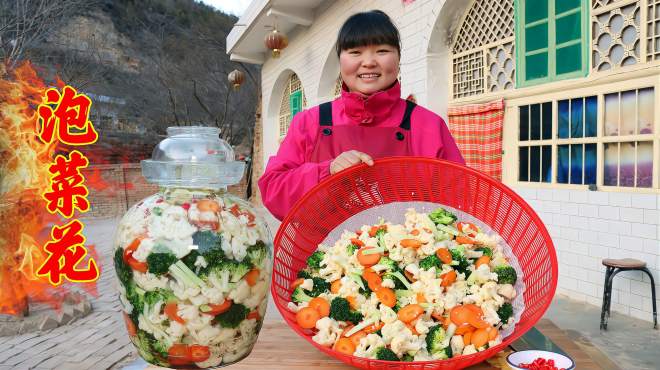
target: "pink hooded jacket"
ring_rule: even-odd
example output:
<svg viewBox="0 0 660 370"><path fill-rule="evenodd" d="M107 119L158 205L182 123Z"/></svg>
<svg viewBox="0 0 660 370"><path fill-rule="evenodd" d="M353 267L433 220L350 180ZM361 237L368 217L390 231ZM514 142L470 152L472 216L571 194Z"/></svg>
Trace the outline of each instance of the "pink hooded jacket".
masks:
<svg viewBox="0 0 660 370"><path fill-rule="evenodd" d="M258 181L264 205L277 219L282 220L293 205L309 190L330 175L330 160L316 163L309 161L322 128L319 124L319 105L298 113L294 116L289 129L276 155L269 158L265 172ZM406 107L406 101L400 98L400 85L398 82L390 88L367 97L358 93L343 90L341 96L332 102L332 121L334 126L347 125L374 127L397 127L401 123ZM434 113L418 105L412 112L410 130L412 151L409 155L444 159L463 164L465 163L443 119Z"/></svg>

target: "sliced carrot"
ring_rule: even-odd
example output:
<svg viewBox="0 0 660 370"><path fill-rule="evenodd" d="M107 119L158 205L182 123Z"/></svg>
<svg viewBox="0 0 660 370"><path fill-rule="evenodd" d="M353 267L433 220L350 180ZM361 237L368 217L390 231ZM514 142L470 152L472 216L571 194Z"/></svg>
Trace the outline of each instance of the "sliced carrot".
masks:
<svg viewBox="0 0 660 370"><path fill-rule="evenodd" d="M296 320L298 324L301 328L307 329L311 329L315 327L316 323L320 318L319 312L313 308L309 307L304 307L297 312L296 316Z"/></svg>
<svg viewBox="0 0 660 370"><path fill-rule="evenodd" d="M381 257L381 253L368 254L364 255L364 251L371 249L373 249L373 247L363 247L358 250L357 254L357 258L359 262L361 265L369 267L374 265L378 263Z"/></svg>
<svg viewBox="0 0 660 370"><path fill-rule="evenodd" d="M492 327L485 328L489 334L489 340L495 340L499 334L497 329L493 327Z"/></svg>
<svg viewBox="0 0 660 370"><path fill-rule="evenodd" d="M426 303L427 301L424 294L420 292L416 294L416 297L417 303Z"/></svg>
<svg viewBox="0 0 660 370"><path fill-rule="evenodd" d="M321 297L316 297L309 301L308 306L318 311L321 317L325 317L329 316L330 309L330 305L327 300Z"/></svg>
<svg viewBox="0 0 660 370"><path fill-rule="evenodd" d="M469 237L463 236L457 236L456 238L456 242L459 244L476 244L476 241Z"/></svg>
<svg viewBox="0 0 660 370"><path fill-rule="evenodd" d="M413 229L410 233L411 235L416 236L420 234L420 231L417 229Z"/></svg>
<svg viewBox="0 0 660 370"><path fill-rule="evenodd" d="M443 264L450 264L453 260L451 252L446 248L439 248L436 252L436 256L440 259Z"/></svg>
<svg viewBox="0 0 660 370"><path fill-rule="evenodd" d="M410 329L413 335L419 335L419 334L416 330L415 326L410 323L405 323L406 327Z"/></svg>
<svg viewBox="0 0 660 370"><path fill-rule="evenodd" d="M486 264L486 265L490 263L491 259L489 256L485 255L483 255L476 260L475 264L475 268L479 268L480 265Z"/></svg>
<svg viewBox="0 0 660 370"><path fill-rule="evenodd" d="M255 310L256 311L252 311L247 315L247 319L254 319L258 321L260 318L259 312Z"/></svg>
<svg viewBox="0 0 660 370"><path fill-rule="evenodd" d="M405 323L408 323L416 319L424 313L424 308L417 304L410 304L400 309L397 314L399 320Z"/></svg>
<svg viewBox="0 0 660 370"><path fill-rule="evenodd" d="M478 229L474 224L467 222L458 222L457 225L457 229L461 232L473 237L475 236L478 230Z"/></svg>
<svg viewBox="0 0 660 370"><path fill-rule="evenodd" d="M178 312L178 307L177 303L173 302L165 305L164 310L165 315L170 319L170 320L175 321L181 324L185 324L185 320L178 315L177 310Z"/></svg>
<svg viewBox="0 0 660 370"><path fill-rule="evenodd" d="M202 212L210 211L213 212L217 212L221 209L219 205L216 201L208 199L202 199L198 201L197 202L197 209Z"/></svg>
<svg viewBox="0 0 660 370"><path fill-rule="evenodd" d="M377 226L372 226L370 230L369 231L369 236L371 237L375 237L377 232L380 230L384 230L387 231L387 225L381 225Z"/></svg>
<svg viewBox="0 0 660 370"><path fill-rule="evenodd" d="M136 251L144 237L141 236L136 238L124 249L123 254L123 259L132 269L145 274L148 270L148 266L146 262L142 262L137 260L133 257L133 253Z"/></svg>
<svg viewBox="0 0 660 370"><path fill-rule="evenodd" d="M475 315L463 305L459 305L452 308L450 312L450 316L451 320L454 324L459 326L462 324L468 323L469 319Z"/></svg>
<svg viewBox="0 0 660 370"><path fill-rule="evenodd" d="M259 278L260 270L255 268L248 272L244 277L246 281L249 286L255 286Z"/></svg>
<svg viewBox="0 0 660 370"><path fill-rule="evenodd" d="M370 325L363 329L364 332L368 334L373 333L381 329L385 324L381 321L376 324L374 324Z"/></svg>
<svg viewBox="0 0 660 370"><path fill-rule="evenodd" d="M479 317L477 316L473 316L475 317L470 317L468 323L478 329L484 329L490 327L490 324Z"/></svg>
<svg viewBox="0 0 660 370"><path fill-rule="evenodd" d="M351 240L350 238L351 243L356 246L361 247L365 245L361 240L356 238L352 238Z"/></svg>
<svg viewBox="0 0 660 370"><path fill-rule="evenodd" d="M451 320L449 316L446 316L443 321L443 328L446 330L449 326L451 324Z"/></svg>
<svg viewBox="0 0 660 370"><path fill-rule="evenodd" d="M489 333L485 330L487 329L478 329L472 334L471 343L473 344L475 348L479 348L482 347L488 343L489 337Z"/></svg>
<svg viewBox="0 0 660 370"><path fill-rule="evenodd" d="M306 279L302 278L297 278L299 279L294 280L292 284L292 289L294 289L301 285L304 281Z"/></svg>
<svg viewBox="0 0 660 370"><path fill-rule="evenodd" d="M363 271L362 276L367 282L369 286L369 288L373 291L375 291L379 289L381 284L382 284L382 278L374 271L370 268L365 268Z"/></svg>
<svg viewBox="0 0 660 370"><path fill-rule="evenodd" d="M334 349L339 352L344 354L351 355L355 352L356 346L350 338L341 337L334 345Z"/></svg>
<svg viewBox="0 0 660 370"><path fill-rule="evenodd" d="M210 308L210 310L202 313L214 316L225 312L230 308L233 303L234 302L230 299L225 299L224 303L218 304L207 304Z"/></svg>
<svg viewBox="0 0 660 370"><path fill-rule="evenodd" d="M364 331L362 330L355 333L349 337L347 338L351 340L351 341L356 347L359 345L360 341L360 339L367 336L368 334Z"/></svg>
<svg viewBox="0 0 660 370"><path fill-rule="evenodd" d="M332 282L330 287L331 293L335 294L339 294L338 293L341 287L341 281L342 280L338 279Z"/></svg>
<svg viewBox="0 0 660 370"><path fill-rule="evenodd" d="M454 269L450 271L441 275L440 276L442 280L440 285L444 287L448 287L455 282L457 277L457 274Z"/></svg>
<svg viewBox="0 0 660 370"><path fill-rule="evenodd" d="M434 312L433 311L431 315L432 317L432 318L439 322L444 322L445 318L442 314L438 314Z"/></svg>
<svg viewBox="0 0 660 370"><path fill-rule="evenodd" d="M422 242L416 239L403 239L400 241L400 245L405 248L412 248L416 249L421 247L422 246Z"/></svg>
<svg viewBox="0 0 660 370"><path fill-rule="evenodd" d="M482 317L484 314L481 308L478 306L474 304L465 304L462 306L468 310L476 314L478 317Z"/></svg>
<svg viewBox="0 0 660 370"><path fill-rule="evenodd" d="M123 314L124 320L127 330L127 331L130 337L135 337L137 334L137 329L134 323L130 317L124 311Z"/></svg>
<svg viewBox="0 0 660 370"><path fill-rule="evenodd" d="M470 345L471 343L471 339L473 331L468 331L470 332L466 332L463 336L463 341L465 346Z"/></svg>
<svg viewBox="0 0 660 370"><path fill-rule="evenodd" d="M395 306L397 302L396 294L395 294L394 290L391 289L386 287L379 287L381 288L376 291L376 295L379 301L386 306L390 307L390 308Z"/></svg>
<svg viewBox="0 0 660 370"><path fill-rule="evenodd" d="M354 309L358 309L359 308L358 305L356 298L353 296L349 296L345 298L349 303L350 307Z"/></svg>
<svg viewBox="0 0 660 370"><path fill-rule="evenodd" d="M406 270L404 270L404 275L407 277L409 281L414 282L418 279L416 279L414 278L413 274Z"/></svg>
<svg viewBox="0 0 660 370"><path fill-rule="evenodd" d="M458 325L455 331L455 334L458 335L463 335L468 332L471 332L475 330L475 328L468 324L461 324L463 325Z"/></svg>

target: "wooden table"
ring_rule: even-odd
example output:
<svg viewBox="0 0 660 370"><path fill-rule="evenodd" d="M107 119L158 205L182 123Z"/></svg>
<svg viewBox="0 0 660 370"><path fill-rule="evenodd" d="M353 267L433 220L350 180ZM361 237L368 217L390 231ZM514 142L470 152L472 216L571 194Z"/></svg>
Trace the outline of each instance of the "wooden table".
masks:
<svg viewBox="0 0 660 370"><path fill-rule="evenodd" d="M265 369L272 370L306 370L310 369L329 370L345 370L354 368L319 351L289 328L283 320L267 320L262 327L257 344L251 354L245 359L236 364L225 367L229 369L236 370L242 369L257 370ZM550 320L543 319L535 326L539 331L551 340L573 358L576 363L576 368L582 370L619 370L602 352L582 340L577 343L567 336L565 332L553 324ZM471 370L479 370L510 369L504 358L513 350L507 349L485 362L470 367ZM164 369L154 366L146 366L146 369Z"/></svg>

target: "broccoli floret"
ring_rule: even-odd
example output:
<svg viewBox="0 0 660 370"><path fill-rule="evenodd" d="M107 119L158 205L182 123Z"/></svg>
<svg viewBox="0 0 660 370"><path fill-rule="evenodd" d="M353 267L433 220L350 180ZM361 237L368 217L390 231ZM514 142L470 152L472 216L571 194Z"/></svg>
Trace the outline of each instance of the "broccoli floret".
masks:
<svg viewBox="0 0 660 370"><path fill-rule="evenodd" d="M240 323L248 316L249 310L245 305L233 303L228 310L214 317L219 322L222 327L227 328L234 328L238 327Z"/></svg>
<svg viewBox="0 0 660 370"><path fill-rule="evenodd" d="M498 275L498 284L515 284L517 280L517 274L515 270L512 266L506 265L502 265L495 267L494 272Z"/></svg>
<svg viewBox="0 0 660 370"><path fill-rule="evenodd" d="M449 225L456 221L457 217L452 213L448 211L443 208L438 208L429 214L429 218L437 225L438 224Z"/></svg>
<svg viewBox="0 0 660 370"><path fill-rule="evenodd" d="M319 271L321 267L320 265L325 255L325 253L320 251L316 251L310 255L307 259L307 265L311 272L317 272Z"/></svg>
<svg viewBox="0 0 660 370"><path fill-rule="evenodd" d="M226 270L229 274L229 280L231 283L235 283L239 281L246 274L252 269L252 264L244 260L240 262L232 260L224 260L220 265L212 269L212 272L218 274Z"/></svg>
<svg viewBox="0 0 660 370"><path fill-rule="evenodd" d="M130 338L136 347L140 356L146 361L162 366L168 366L167 359L167 348L165 344L159 341L151 334L138 328L137 336Z"/></svg>
<svg viewBox="0 0 660 370"><path fill-rule="evenodd" d="M386 256L383 256L379 261L373 268L377 269L382 266L386 268L389 271L400 271L400 269L396 261L393 260Z"/></svg>
<svg viewBox="0 0 660 370"><path fill-rule="evenodd" d="M488 247L482 246L484 247L479 247L474 250L476 251L480 251L484 254L483 255L490 257L492 260L493 254L492 249Z"/></svg>
<svg viewBox="0 0 660 370"><path fill-rule="evenodd" d="M138 287L135 283L131 281L125 287L127 300L131 304L133 308L131 312L130 317L137 327L139 314L143 312L145 301L144 303L144 299L145 291Z"/></svg>
<svg viewBox="0 0 660 370"><path fill-rule="evenodd" d="M179 260L174 254L170 253L152 253L148 255L146 260L149 272L156 275L162 275L168 272L170 266Z"/></svg>
<svg viewBox="0 0 660 370"><path fill-rule="evenodd" d="M123 257L124 249L119 247L115 252L114 259L114 264L117 276L119 280L123 286L127 286L132 279L133 275L133 272L129 265L124 261Z"/></svg>
<svg viewBox="0 0 660 370"><path fill-rule="evenodd" d="M372 291L369 286L367 281L361 276L360 275L360 279L364 288L360 287L359 289L359 293L363 295L367 298L369 298L371 295Z"/></svg>
<svg viewBox="0 0 660 370"><path fill-rule="evenodd" d="M401 360L402 361L406 362L410 362L414 361L414 356L411 355L407 353L405 354L404 354Z"/></svg>
<svg viewBox="0 0 660 370"><path fill-rule="evenodd" d="M461 273L468 274L470 262L466 257L464 253L464 248L456 248L454 249L450 249L452 256L452 266L456 271Z"/></svg>
<svg viewBox="0 0 660 370"><path fill-rule="evenodd" d="M192 236L193 240L193 244L197 245L199 253L203 255L212 250L220 250L221 252L222 235L213 231L206 230L204 231L199 231L195 232Z"/></svg>
<svg viewBox="0 0 660 370"><path fill-rule="evenodd" d="M390 279L394 281L395 283L395 289L409 290L411 289L411 285L410 283L404 275L399 271L395 271L391 272L387 272L383 275L383 279Z"/></svg>
<svg viewBox="0 0 660 370"><path fill-rule="evenodd" d="M308 271L304 270L300 270L297 275L297 278L310 279L312 278L312 276Z"/></svg>
<svg viewBox="0 0 660 370"><path fill-rule="evenodd" d="M360 247L354 244L349 244L347 247L347 254L350 256L352 256L359 248Z"/></svg>
<svg viewBox="0 0 660 370"><path fill-rule="evenodd" d="M419 267L422 269L428 270L435 266L436 269L440 269L442 265L442 261L434 254L433 254L426 257L419 262Z"/></svg>
<svg viewBox="0 0 660 370"><path fill-rule="evenodd" d="M446 333L444 329L443 329L441 325L435 325L429 329L429 332L427 333L426 340L427 349L430 354L436 354L444 351L446 347L444 347L442 342L446 340Z"/></svg>
<svg viewBox="0 0 660 370"><path fill-rule="evenodd" d="M196 250L191 250L190 253L183 257L181 260L189 269L193 270L197 270L199 266L195 266L195 263L197 259L197 258L202 255Z"/></svg>
<svg viewBox="0 0 660 370"><path fill-rule="evenodd" d="M399 361L399 359L395 353L393 351L386 347L381 347L376 350L376 356L377 360L390 361Z"/></svg>
<svg viewBox="0 0 660 370"><path fill-rule="evenodd" d="M513 308L511 303L507 302L506 301L497 311L497 313L502 322L502 323L506 324L508 322L509 318L513 316Z"/></svg>
<svg viewBox="0 0 660 370"><path fill-rule="evenodd" d="M263 241L259 240L252 246L248 247L247 252L247 260L252 263L256 267L262 267L266 258L267 254L267 249L266 245Z"/></svg>
<svg viewBox="0 0 660 370"><path fill-rule="evenodd" d="M144 294L144 300L145 304L149 306L153 306L160 302L165 302L165 303L177 300L177 297L170 290L162 289L157 289L153 291L149 291Z"/></svg>
<svg viewBox="0 0 660 370"><path fill-rule="evenodd" d="M374 333L374 334L378 335L382 337L383 336L382 331L382 329L379 329L379 330Z"/></svg>
<svg viewBox="0 0 660 370"><path fill-rule="evenodd" d="M184 286L188 288L201 288L206 287L206 283L202 280L190 269L181 261L179 261L169 266L170 275L174 277L178 284Z"/></svg>
<svg viewBox="0 0 660 370"><path fill-rule="evenodd" d="M309 296L305 290L301 287L297 286L292 293L291 297L291 301L295 303L309 302L313 297Z"/></svg>
<svg viewBox="0 0 660 370"><path fill-rule="evenodd" d="M349 321L357 325L359 323L363 320L363 316L361 313L351 310L349 302L345 298L337 297L332 300L331 304L329 317L338 321Z"/></svg>
<svg viewBox="0 0 660 370"><path fill-rule="evenodd" d="M329 292L330 288L330 283L326 282L323 278L315 277L312 278L313 282L313 287L312 291L309 291L308 294L313 297L318 297L320 294Z"/></svg>

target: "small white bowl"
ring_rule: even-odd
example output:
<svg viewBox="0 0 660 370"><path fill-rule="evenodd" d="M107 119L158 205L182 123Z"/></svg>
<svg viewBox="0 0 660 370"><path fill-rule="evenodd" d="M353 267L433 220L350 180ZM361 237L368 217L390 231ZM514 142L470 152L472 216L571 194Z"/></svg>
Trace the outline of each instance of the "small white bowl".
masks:
<svg viewBox="0 0 660 370"><path fill-rule="evenodd" d="M567 370L571 370L575 369L575 363L571 358L561 354L547 351L535 350L527 350L525 351L513 352L507 356L506 360L511 367L516 370L526 370L517 365L524 363L530 363L539 358L543 358L547 360L554 360L556 367L560 369L563 368Z"/></svg>

